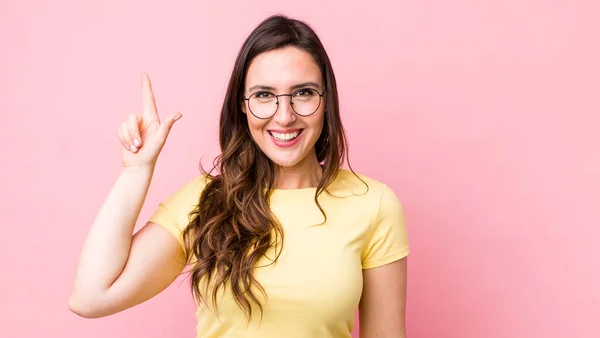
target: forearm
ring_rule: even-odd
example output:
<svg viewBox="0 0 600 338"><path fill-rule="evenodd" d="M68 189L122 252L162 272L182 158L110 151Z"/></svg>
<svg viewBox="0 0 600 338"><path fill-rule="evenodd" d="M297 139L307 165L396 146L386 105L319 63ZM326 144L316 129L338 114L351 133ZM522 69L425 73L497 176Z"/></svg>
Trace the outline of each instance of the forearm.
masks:
<svg viewBox="0 0 600 338"><path fill-rule="evenodd" d="M146 197L152 177L153 168L134 170L125 170L121 173L96 217L90 229L82 249L73 287L72 294L84 298L93 298L99 296L107 291L123 270L129 255L132 237L136 222Z"/></svg>

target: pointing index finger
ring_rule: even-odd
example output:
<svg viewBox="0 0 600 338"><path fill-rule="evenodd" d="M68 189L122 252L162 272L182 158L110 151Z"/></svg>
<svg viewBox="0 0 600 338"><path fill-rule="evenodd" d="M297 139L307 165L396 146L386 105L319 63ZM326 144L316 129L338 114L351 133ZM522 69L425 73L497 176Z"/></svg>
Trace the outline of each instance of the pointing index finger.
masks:
<svg viewBox="0 0 600 338"><path fill-rule="evenodd" d="M148 74L143 74L142 79L142 84L143 106L143 114L144 118L150 121L155 120L159 120L158 113L152 89L150 79Z"/></svg>

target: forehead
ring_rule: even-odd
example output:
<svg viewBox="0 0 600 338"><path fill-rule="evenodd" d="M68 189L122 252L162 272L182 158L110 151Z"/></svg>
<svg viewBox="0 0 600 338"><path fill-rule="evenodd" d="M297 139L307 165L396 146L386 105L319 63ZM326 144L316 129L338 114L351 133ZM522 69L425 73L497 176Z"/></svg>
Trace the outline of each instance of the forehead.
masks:
<svg viewBox="0 0 600 338"><path fill-rule="evenodd" d="M270 86L279 89L285 89L299 83L308 82L314 82L322 85L322 75L320 69L311 54L296 47L289 46L283 48L265 52L255 57L251 62L246 75L245 87L247 88L258 85Z"/></svg>

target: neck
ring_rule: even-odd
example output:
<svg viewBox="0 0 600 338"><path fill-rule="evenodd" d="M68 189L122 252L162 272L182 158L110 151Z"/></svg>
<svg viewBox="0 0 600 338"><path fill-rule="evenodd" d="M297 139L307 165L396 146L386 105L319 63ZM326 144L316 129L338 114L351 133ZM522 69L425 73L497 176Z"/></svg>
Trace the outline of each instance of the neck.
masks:
<svg viewBox="0 0 600 338"><path fill-rule="evenodd" d="M277 189L300 189L317 187L322 177L322 169L316 158L316 153L313 157L309 155L297 165L289 167L279 167L279 174L277 182Z"/></svg>

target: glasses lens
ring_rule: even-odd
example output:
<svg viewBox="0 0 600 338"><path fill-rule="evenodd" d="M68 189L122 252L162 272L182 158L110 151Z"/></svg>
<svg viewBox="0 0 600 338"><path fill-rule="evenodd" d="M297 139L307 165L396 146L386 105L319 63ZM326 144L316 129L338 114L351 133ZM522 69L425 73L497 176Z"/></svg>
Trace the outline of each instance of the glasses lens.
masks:
<svg viewBox="0 0 600 338"><path fill-rule="evenodd" d="M292 108L298 115L307 116L313 114L320 106L321 97L315 89L307 88L294 92L292 98ZM249 97L249 107L253 115L262 119L267 119L274 115L278 107L277 102L278 102L277 98L273 93L267 92L256 92Z"/></svg>
<svg viewBox="0 0 600 338"><path fill-rule="evenodd" d="M258 92L253 94L252 94L249 100L249 107L251 111L256 117L261 118L268 118L274 114L277 108L277 99L274 94L267 92Z"/></svg>
<svg viewBox="0 0 600 338"><path fill-rule="evenodd" d="M292 99L293 104L292 106L294 110L297 114L305 116L313 114L319 107L321 98L318 92L314 89L306 88L308 89L302 89L295 92Z"/></svg>

